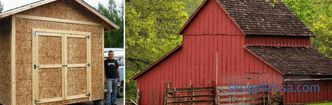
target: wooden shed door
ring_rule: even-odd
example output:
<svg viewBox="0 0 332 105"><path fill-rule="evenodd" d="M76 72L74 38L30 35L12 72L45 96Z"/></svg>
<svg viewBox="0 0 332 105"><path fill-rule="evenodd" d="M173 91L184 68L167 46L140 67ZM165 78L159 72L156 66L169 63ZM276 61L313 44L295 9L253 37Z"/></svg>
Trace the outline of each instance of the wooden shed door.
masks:
<svg viewBox="0 0 332 105"><path fill-rule="evenodd" d="M52 30L34 30L33 34L33 66L34 70L33 75L33 96L34 104L53 102L67 100L82 98L86 98L90 97L90 86L91 82L90 80L91 76L90 65L90 33L69 32L65 32Z"/></svg>

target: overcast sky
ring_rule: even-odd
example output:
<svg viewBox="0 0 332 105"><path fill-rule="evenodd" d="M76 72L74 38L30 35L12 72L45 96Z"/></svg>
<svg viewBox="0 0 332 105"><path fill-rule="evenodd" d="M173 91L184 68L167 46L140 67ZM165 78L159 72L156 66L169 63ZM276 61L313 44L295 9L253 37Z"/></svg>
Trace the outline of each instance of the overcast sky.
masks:
<svg viewBox="0 0 332 105"><path fill-rule="evenodd" d="M3 12L4 11L17 7L27 4L38 1L40 0L0 0L1 2L4 6ZM99 2L106 6L107 5L109 0L83 0L92 6L96 8L98 7L98 4ZM123 0L115 0L117 3L119 7L119 4L123 3Z"/></svg>

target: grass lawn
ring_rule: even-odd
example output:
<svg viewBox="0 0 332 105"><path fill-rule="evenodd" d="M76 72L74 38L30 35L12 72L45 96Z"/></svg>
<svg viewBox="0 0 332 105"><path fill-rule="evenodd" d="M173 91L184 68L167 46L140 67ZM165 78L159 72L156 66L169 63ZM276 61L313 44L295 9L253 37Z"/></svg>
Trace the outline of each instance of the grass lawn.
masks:
<svg viewBox="0 0 332 105"><path fill-rule="evenodd" d="M324 103L318 103L306 104L309 105L332 105L332 102L328 102Z"/></svg>

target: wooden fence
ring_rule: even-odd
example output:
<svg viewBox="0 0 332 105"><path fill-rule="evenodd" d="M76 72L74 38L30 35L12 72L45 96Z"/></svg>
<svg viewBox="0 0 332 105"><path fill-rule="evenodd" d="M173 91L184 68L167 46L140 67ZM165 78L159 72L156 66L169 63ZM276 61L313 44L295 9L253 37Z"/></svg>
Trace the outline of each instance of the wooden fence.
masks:
<svg viewBox="0 0 332 105"><path fill-rule="evenodd" d="M218 105L235 105L233 104L240 105L266 105L268 102L268 92L264 90L262 92L261 85L259 89L261 90L253 90L255 91L250 90L250 91L245 87L239 87L221 86L217 86L216 89L216 97Z"/></svg>
<svg viewBox="0 0 332 105"><path fill-rule="evenodd" d="M238 87L234 88L229 86L222 86L200 87L195 87L191 86L187 88L178 88L170 87L168 86L165 91L164 98L164 105L267 105L269 97L268 93L269 92L260 90L260 91L251 92L245 91L246 87Z"/></svg>
<svg viewBox="0 0 332 105"><path fill-rule="evenodd" d="M215 86L214 82L210 82L213 84L208 86L202 87L195 87L190 83L189 87L185 88L176 88L172 87L172 83L168 81L164 96L164 105L215 105L215 96L216 92L215 90Z"/></svg>

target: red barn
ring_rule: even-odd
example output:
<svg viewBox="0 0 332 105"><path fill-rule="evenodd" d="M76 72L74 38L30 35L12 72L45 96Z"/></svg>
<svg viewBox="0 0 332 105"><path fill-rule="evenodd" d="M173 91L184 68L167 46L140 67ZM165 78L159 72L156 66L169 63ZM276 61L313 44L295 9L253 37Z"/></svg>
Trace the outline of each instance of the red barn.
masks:
<svg viewBox="0 0 332 105"><path fill-rule="evenodd" d="M314 36L309 30L283 3L279 3L274 6L264 0L205 0L193 14L187 22L179 32L183 37L182 45L180 45L156 62L151 66L134 77L137 82L137 87L140 91L140 105L148 105L163 104L165 92L166 82L171 81L174 87L186 87L190 84L194 86L208 86L211 81L215 82L217 86L230 86L235 82L239 84L259 84L263 82L280 85L285 84L316 84L320 85L320 92L307 92L285 93L283 100L287 103L303 103L324 101L332 99L332 88L328 88L332 85L332 61L320 54L314 49L310 47L310 37Z"/></svg>

